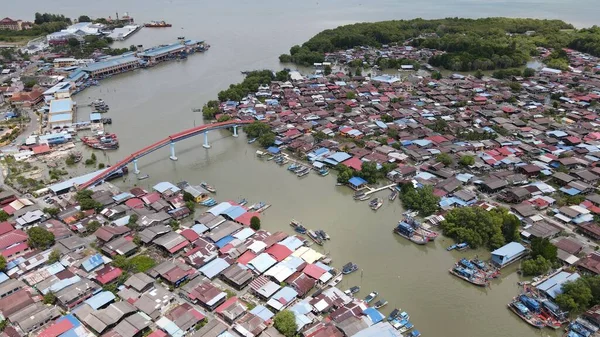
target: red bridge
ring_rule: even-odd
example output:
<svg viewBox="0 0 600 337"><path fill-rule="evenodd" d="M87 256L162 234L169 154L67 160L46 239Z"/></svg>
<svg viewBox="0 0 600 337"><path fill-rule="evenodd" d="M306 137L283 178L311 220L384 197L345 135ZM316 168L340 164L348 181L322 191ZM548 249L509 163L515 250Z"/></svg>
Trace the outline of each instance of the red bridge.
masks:
<svg viewBox="0 0 600 337"><path fill-rule="evenodd" d="M130 163L134 162L134 170L138 174L137 165L137 159L168 145L171 145L171 159L176 161L174 144L179 141L201 134L204 134L204 147L209 148L207 133L214 130L232 128L234 129L234 136L237 137L237 128L238 126L252 123L253 121L232 120L232 121L221 122L203 125L174 134L167 137L132 154L102 172L87 182L78 186L78 189L83 190L100 182L125 167Z"/></svg>

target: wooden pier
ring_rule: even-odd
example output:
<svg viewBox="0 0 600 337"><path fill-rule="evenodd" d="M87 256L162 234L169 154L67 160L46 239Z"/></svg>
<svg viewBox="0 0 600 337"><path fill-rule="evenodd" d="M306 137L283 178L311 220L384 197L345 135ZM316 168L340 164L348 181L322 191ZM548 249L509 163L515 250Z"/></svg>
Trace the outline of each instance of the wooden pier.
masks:
<svg viewBox="0 0 600 337"><path fill-rule="evenodd" d="M366 187L367 190L369 190L365 192L364 195L368 195L381 191L388 189L392 189L395 185L396 187L396 183L394 183L382 187L376 188Z"/></svg>

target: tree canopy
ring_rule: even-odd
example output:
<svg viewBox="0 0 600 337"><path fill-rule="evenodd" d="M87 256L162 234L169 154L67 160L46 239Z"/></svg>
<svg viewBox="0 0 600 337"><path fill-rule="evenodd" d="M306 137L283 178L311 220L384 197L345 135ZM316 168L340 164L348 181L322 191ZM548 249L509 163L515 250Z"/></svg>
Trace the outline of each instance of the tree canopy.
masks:
<svg viewBox="0 0 600 337"><path fill-rule="evenodd" d="M223 102L229 100L239 101L250 93L257 92L260 85L270 84L272 80L276 78L272 71L268 70L261 70L259 71L252 71L247 74L245 78L241 83L235 84L231 84L228 89L222 91L218 93L218 97L219 101Z"/></svg>
<svg viewBox="0 0 600 337"><path fill-rule="evenodd" d="M414 188L411 182L403 185L401 189L400 198L405 208L419 211L419 215L424 216L429 216L439 209L440 197L433 195L433 186L425 186L421 188Z"/></svg>
<svg viewBox="0 0 600 337"><path fill-rule="evenodd" d="M512 214L508 213L507 209L499 207L488 211L480 207L475 206L469 207L454 208L445 215L445 219L441 224L444 234L454 239L458 242L467 242L471 248L475 248L485 246L491 249L495 249L503 245L508 242L518 240L518 219Z"/></svg>
<svg viewBox="0 0 600 337"><path fill-rule="evenodd" d="M417 19L409 20L400 20L352 24L322 31L303 44L294 46L290 50L290 54L280 55L280 61L308 65L324 61L324 53L362 46L371 46L378 47L385 44L402 43L410 38L413 46L440 50L446 53L433 56L429 61L433 65L457 71L505 69L523 66L532 55L536 55L538 46L558 49L567 47L590 53L596 56L600 55L600 26L574 31L562 31L568 29L573 29L572 25L558 20L519 19L495 17L478 19L449 18L432 20ZM524 34L534 30L535 34Z"/></svg>
<svg viewBox="0 0 600 337"><path fill-rule="evenodd" d="M440 162L447 166L451 165L453 163L453 159L452 158L449 154L445 153L441 153L436 156L436 161L439 162Z"/></svg>
<svg viewBox="0 0 600 337"><path fill-rule="evenodd" d="M295 317L294 313L288 310L282 310L275 315L274 320L274 327L282 334L287 337L292 337L296 336L297 330L297 326Z"/></svg>
<svg viewBox="0 0 600 337"><path fill-rule="evenodd" d="M260 218L256 217L258 216L253 216L250 220L250 227L255 230L259 230L261 227L261 223Z"/></svg>
<svg viewBox="0 0 600 337"><path fill-rule="evenodd" d="M156 261L152 258L146 255L137 255L128 259L123 256L119 255L113 259L113 264L114 266L122 269L123 271L136 273L141 272L145 272L152 268L156 265Z"/></svg>
<svg viewBox="0 0 600 337"><path fill-rule="evenodd" d="M0 255L0 271L4 271L6 268L7 263L6 258L2 255Z"/></svg>
<svg viewBox="0 0 600 337"><path fill-rule="evenodd" d="M45 229L41 227L31 227L27 232L28 238L28 242L29 246L36 248L42 249L46 249L50 247L54 244L55 238L54 234Z"/></svg>
<svg viewBox="0 0 600 337"><path fill-rule="evenodd" d="M461 165L466 166L470 166L474 164L475 162L475 160L473 156L469 155L464 155L460 158L459 162Z"/></svg>

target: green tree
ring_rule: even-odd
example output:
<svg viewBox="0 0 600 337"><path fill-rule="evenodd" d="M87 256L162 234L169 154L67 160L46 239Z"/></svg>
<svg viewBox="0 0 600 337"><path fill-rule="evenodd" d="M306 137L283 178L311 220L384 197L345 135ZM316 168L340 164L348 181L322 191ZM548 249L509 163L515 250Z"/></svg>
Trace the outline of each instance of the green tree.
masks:
<svg viewBox="0 0 600 337"><path fill-rule="evenodd" d="M186 202L190 201L195 202L196 200L194 196L190 193L186 191L184 191L183 196L183 200Z"/></svg>
<svg viewBox="0 0 600 337"><path fill-rule="evenodd" d="M50 215L52 217L56 216L60 211L58 208L54 207L47 207L49 208L44 208L43 211L46 214Z"/></svg>
<svg viewBox="0 0 600 337"><path fill-rule="evenodd" d="M137 220L138 222L139 216L136 214L134 213L130 215L128 222L127 227L133 230L137 229L138 227Z"/></svg>
<svg viewBox="0 0 600 337"><path fill-rule="evenodd" d="M259 144L263 147L267 147L273 145L275 142L276 138L274 133L270 132L269 133L263 134L258 138L258 140Z"/></svg>
<svg viewBox="0 0 600 337"><path fill-rule="evenodd" d="M584 278L580 278L574 281L564 283L562 287L562 294L559 294L556 298L556 303L564 310L575 312L580 312L588 308L593 298L592 292L587 282Z"/></svg>
<svg viewBox="0 0 600 337"><path fill-rule="evenodd" d="M174 231L178 230L180 227L180 226L179 222L173 219L169 223L169 225L172 229Z"/></svg>
<svg viewBox="0 0 600 337"><path fill-rule="evenodd" d="M447 166L451 165L453 163L453 159L452 158L449 154L445 153L441 153L436 156L436 161L439 162L440 162Z"/></svg>
<svg viewBox="0 0 600 337"><path fill-rule="evenodd" d="M43 303L46 304L55 304L57 299L53 292L50 291L44 295L43 298Z"/></svg>
<svg viewBox="0 0 600 337"><path fill-rule="evenodd" d="M403 184L401 189L400 198L405 208L418 211L420 216L428 216L436 212L439 208L440 198L433 193L433 186L425 186L421 188L415 189L411 183Z"/></svg>
<svg viewBox="0 0 600 337"><path fill-rule="evenodd" d="M513 220L510 216L507 209L500 207L487 211L480 207L462 207L450 210L445 216L445 220L440 225L445 235L454 239L458 242L467 242L471 248L477 248L485 245L491 249L496 249L506 243L505 235L513 239L516 232L511 235L510 230L513 226Z"/></svg>
<svg viewBox="0 0 600 337"><path fill-rule="evenodd" d="M6 258L2 255L0 255L0 271L4 271L6 268L7 263Z"/></svg>
<svg viewBox="0 0 600 337"><path fill-rule="evenodd" d="M523 72L523 77L529 78L535 76L535 70L531 68L526 68Z"/></svg>
<svg viewBox="0 0 600 337"><path fill-rule="evenodd" d="M0 210L0 222L3 222L8 220L10 216L6 211L2 210Z"/></svg>
<svg viewBox="0 0 600 337"><path fill-rule="evenodd" d="M331 74L332 73L332 69L330 65L326 65L324 68L324 75L327 76Z"/></svg>
<svg viewBox="0 0 600 337"><path fill-rule="evenodd" d="M217 122L225 122L230 120L233 118L229 115L225 114L218 117Z"/></svg>
<svg viewBox="0 0 600 337"><path fill-rule="evenodd" d="M127 265L130 266L132 272L137 273L141 272L145 272L149 270L155 266L157 264L155 260L149 256L145 255L136 255L128 260Z"/></svg>
<svg viewBox="0 0 600 337"><path fill-rule="evenodd" d="M313 139L314 137L315 142L319 143L324 140L328 138L328 137L325 133L321 131L318 131L313 134Z"/></svg>
<svg viewBox="0 0 600 337"><path fill-rule="evenodd" d="M37 83L38 82L34 79L29 79L23 82L25 88L30 89L34 87Z"/></svg>
<svg viewBox="0 0 600 337"><path fill-rule="evenodd" d="M538 257L534 259L530 259L526 260L521 263L521 267L522 271L525 276L535 276L543 274L547 272L551 268L551 263L542 256L538 256Z"/></svg>
<svg viewBox="0 0 600 337"><path fill-rule="evenodd" d="M78 22L92 22L91 18L89 16L85 15L81 15L80 17L79 15Z"/></svg>
<svg viewBox="0 0 600 337"><path fill-rule="evenodd" d="M475 162L475 160L473 156L469 155L462 155L458 163L464 166L470 166L474 164Z"/></svg>
<svg viewBox="0 0 600 337"><path fill-rule="evenodd" d="M277 81L284 82L289 80L290 78L290 76L289 71L284 69L276 73L275 78Z"/></svg>
<svg viewBox="0 0 600 337"><path fill-rule="evenodd" d="M48 261L51 264L59 261L61 257L61 254L59 250L55 249L50 253Z"/></svg>
<svg viewBox="0 0 600 337"><path fill-rule="evenodd" d="M521 91L522 87L520 83L516 82L510 82L509 85L512 91L517 93Z"/></svg>
<svg viewBox="0 0 600 337"><path fill-rule="evenodd" d="M249 138L257 138L264 134L270 133L271 132L271 128L268 124L257 121L251 124L244 127L244 131L245 131Z"/></svg>
<svg viewBox="0 0 600 337"><path fill-rule="evenodd" d="M253 216L250 220L250 227L254 230L258 231L261 227L261 222L259 217L255 216Z"/></svg>
<svg viewBox="0 0 600 337"><path fill-rule="evenodd" d="M295 337L297 332L297 326L295 317L294 313L288 310L283 310L275 315L274 320L274 327L282 334L287 337Z"/></svg>
<svg viewBox="0 0 600 337"><path fill-rule="evenodd" d="M346 93L346 98L349 99L355 99L356 97L356 96L355 92L350 91Z"/></svg>
<svg viewBox="0 0 600 337"><path fill-rule="evenodd" d="M195 214L196 204L194 201L188 201L186 202L185 203L186 207L190 210L191 214Z"/></svg>
<svg viewBox="0 0 600 337"><path fill-rule="evenodd" d="M74 38L69 38L67 41L68 45L71 47L76 47L80 46L80 43L78 39Z"/></svg>
<svg viewBox="0 0 600 337"><path fill-rule="evenodd" d="M90 234L95 233L102 225L99 221L93 220L91 221L89 221L86 225L86 232Z"/></svg>
<svg viewBox="0 0 600 337"><path fill-rule="evenodd" d="M531 242L531 256L534 258L540 256L544 257L547 261L553 262L557 262L557 251L558 251L557 247L550 242L547 238L541 239L543 238L533 238Z"/></svg>
<svg viewBox="0 0 600 337"><path fill-rule="evenodd" d="M42 249L46 249L50 247L54 244L55 238L54 234L45 229L41 227L32 227L27 231L28 239L28 243L30 247Z"/></svg>
<svg viewBox="0 0 600 337"><path fill-rule="evenodd" d="M478 79L481 79L484 75L482 71L479 69L477 69L475 73L474 72L474 76Z"/></svg>
<svg viewBox="0 0 600 337"><path fill-rule="evenodd" d="M442 78L442 74L438 71L434 71L431 76L433 80L434 79L437 80L441 80Z"/></svg>

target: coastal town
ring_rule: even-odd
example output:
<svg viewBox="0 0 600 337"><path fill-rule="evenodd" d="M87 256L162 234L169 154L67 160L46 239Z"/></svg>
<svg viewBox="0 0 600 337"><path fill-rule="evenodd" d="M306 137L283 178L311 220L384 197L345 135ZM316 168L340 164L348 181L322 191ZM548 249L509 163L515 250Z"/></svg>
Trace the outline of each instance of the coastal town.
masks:
<svg viewBox="0 0 600 337"><path fill-rule="evenodd" d="M99 98L84 108L76 103L77 95L111 77L125 72L148 71L160 62L183 61L191 54L208 51L207 43L182 37L172 44L147 48L136 46L115 56L98 50L84 59L53 50L51 45L88 44L112 34L125 38L140 28L109 32L91 22L79 22L51 34L33 48L2 56L3 75L1 79L3 184L0 196L0 305L2 333L11 336L105 335L126 337L276 336L324 337L329 336L421 336L421 329L410 322L410 307L392 308L377 290L340 286L344 277L363 269L352 261L333 261L325 249L331 237L315 225L290 219L289 231L270 232L261 227L261 217L271 205L217 194L217 187L201 181L159 182L146 189L138 186L122 187L107 181L127 175L148 179L138 171L139 152L108 168L95 155L120 148L117 134L110 133L112 120L106 116L110 106ZM600 300L597 296L600 226L598 103L600 99L600 58L574 50L537 47L536 65L524 68L456 73L433 66L427 61L445 52L411 45L409 40L402 44L356 47L328 53L309 74L287 68L280 71L247 71L243 83L229 87L201 109L207 126L214 120L224 134L236 136L243 125L248 145L260 160L281 166L302 179L318 179L336 173L338 187L351 190L358 207L372 208L374 218L384 203L401 203L406 209L397 223L386 224L389 234L429 249L444 237L455 241L444 249L463 255L447 269L453 282L464 282L493 291L489 283L510 273L520 273L519 291L503 305L535 329L561 329L568 337L595 336L600 328ZM0 30L25 30L34 23L8 19L0 20ZM490 249L489 259L471 255L471 249ZM170 24L160 21L144 25L149 28L169 28ZM90 109L89 119L78 117L82 109ZM173 136L170 160L176 161ZM73 169L85 164L85 175ZM568 64L560 70L547 64ZM206 130L204 147L210 149Z"/></svg>

